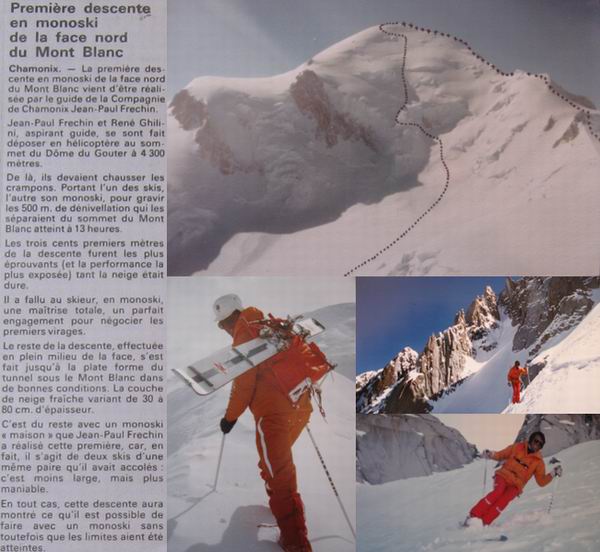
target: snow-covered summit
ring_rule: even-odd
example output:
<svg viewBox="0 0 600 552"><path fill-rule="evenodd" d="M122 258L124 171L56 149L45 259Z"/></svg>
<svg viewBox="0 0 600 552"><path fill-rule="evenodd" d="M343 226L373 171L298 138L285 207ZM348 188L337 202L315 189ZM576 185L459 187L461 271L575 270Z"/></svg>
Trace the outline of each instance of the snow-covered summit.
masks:
<svg viewBox="0 0 600 552"><path fill-rule="evenodd" d="M599 116L588 102L563 93L545 75L530 75L517 70L501 71L476 54L468 44L449 36L401 25L391 24L367 29L335 45L288 73L268 78L228 79L220 77L200 77L174 96L169 113L169 274L180 275L200 270L221 274L297 274L307 270L314 275L367 274L555 273L590 274L598 267L600 224L597 215L600 199L595 176L600 171L599 144L593 133Z"/></svg>

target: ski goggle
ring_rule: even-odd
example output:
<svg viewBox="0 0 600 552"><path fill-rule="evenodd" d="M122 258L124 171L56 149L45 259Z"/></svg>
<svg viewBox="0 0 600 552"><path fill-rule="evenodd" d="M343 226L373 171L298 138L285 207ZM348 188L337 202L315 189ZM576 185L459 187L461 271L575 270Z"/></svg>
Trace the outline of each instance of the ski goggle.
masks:
<svg viewBox="0 0 600 552"><path fill-rule="evenodd" d="M542 448L544 445L544 441L540 438L536 436L531 440L531 444L539 446L539 448Z"/></svg>

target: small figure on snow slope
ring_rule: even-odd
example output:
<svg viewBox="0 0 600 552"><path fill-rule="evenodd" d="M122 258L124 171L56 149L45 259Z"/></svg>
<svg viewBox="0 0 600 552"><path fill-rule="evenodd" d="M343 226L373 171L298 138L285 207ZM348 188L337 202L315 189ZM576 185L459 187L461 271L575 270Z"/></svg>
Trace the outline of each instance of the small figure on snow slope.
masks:
<svg viewBox="0 0 600 552"><path fill-rule="evenodd" d="M539 486L546 486L556 477L562 476L562 469L560 465L552 469L551 473L546 473L544 461L540 452L545 443L545 435L539 431L535 431L530 436L528 440L511 445L500 451L496 452L484 450L481 457L505 462L495 473L494 480L494 489L477 503L470 511L469 517L465 521L465 525L469 525L473 518L480 518L485 526L493 522L513 499L520 495L530 478L534 476Z"/></svg>
<svg viewBox="0 0 600 552"><path fill-rule="evenodd" d="M509 386L512 386L513 391L512 400L513 404L520 402L521 380L521 376L529 374L526 368L520 368L520 362L517 360L508 372L507 377Z"/></svg>
<svg viewBox="0 0 600 552"><path fill-rule="evenodd" d="M308 538L303 503L297 489L296 470L292 455L292 446L308 423L312 411L310 392L306 390L294 404L283 390L276 374L277 364L288 367L295 362L300 362L311 353L307 344L302 341L245 372L234 379L227 409L221 423L222 433L229 433L242 413L249 407L256 422L256 445L259 457L258 465L269 499L269 505L280 530L279 544L287 552L312 552ZM230 294L217 299L213 306L218 326L233 336L233 347L258 337L263 326L259 322L265 319L263 313L255 307L243 308L238 295Z"/></svg>

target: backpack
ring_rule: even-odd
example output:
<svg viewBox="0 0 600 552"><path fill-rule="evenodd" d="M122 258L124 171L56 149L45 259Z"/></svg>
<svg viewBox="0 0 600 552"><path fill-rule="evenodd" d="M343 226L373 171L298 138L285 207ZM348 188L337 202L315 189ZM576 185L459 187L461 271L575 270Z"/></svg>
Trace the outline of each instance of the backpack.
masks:
<svg viewBox="0 0 600 552"><path fill-rule="evenodd" d="M300 398L306 391L314 388L321 378L334 368L316 343L307 341L305 335L295 333L291 320L279 319L269 315L269 319L259 322L267 331L275 335L284 344L282 350L270 359L271 369L280 388L293 404L297 403ZM262 335L266 335L263 330Z"/></svg>

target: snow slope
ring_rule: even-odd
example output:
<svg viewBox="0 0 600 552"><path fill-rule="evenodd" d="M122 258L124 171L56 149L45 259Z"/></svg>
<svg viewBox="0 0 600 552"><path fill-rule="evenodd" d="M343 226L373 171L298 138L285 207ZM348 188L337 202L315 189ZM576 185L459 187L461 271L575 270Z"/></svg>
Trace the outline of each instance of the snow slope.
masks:
<svg viewBox="0 0 600 552"><path fill-rule="evenodd" d="M503 411L509 413L543 413L547 412L560 413L582 413L597 412L600 404L600 303L596 302L594 307L581 323L561 339L550 340L539 354L532 362L542 361L546 363L544 368L525 390L521 403L509 406Z"/></svg>
<svg viewBox="0 0 600 552"><path fill-rule="evenodd" d="M254 422L249 410L244 413L225 441L223 460L216 491L212 489L214 483L221 440L219 422L225 410L229 395L229 386L205 397L200 397L171 378L168 397L168 514L168 552L238 551L277 551L277 528L257 526L274 523L257 467L258 457L255 446ZM342 374L354 374L354 342L347 333L353 325L353 310L346 305L337 305L327 309L320 309L321 317L338 330L322 333L320 344L330 360L339 364L339 370L325 378L323 385L323 402L328 422L323 421L316 408L312 416L310 427L350 518L355 525L355 419L352 380ZM293 448L300 490L305 504L309 536L316 552L348 552L356 550L353 537L334 496L308 435L304 431Z"/></svg>
<svg viewBox="0 0 600 552"><path fill-rule="evenodd" d="M511 75L501 75L455 39L391 24L383 27L388 31L408 37L405 69L402 40L373 27L338 43L291 72L267 79L199 78L185 88L186 101L180 101L178 117L172 107L169 122L169 273L250 274L376 275L459 274L592 274L600 263L600 190L596 184L600 168L600 143L590 132L584 112L589 111L595 129L599 113L583 104L572 105L549 90L550 80L516 71ZM413 124L442 139L445 162L441 157L439 145ZM408 95L407 107L394 119L404 102L403 78ZM445 161L450 175L446 194L438 201L446 183Z"/></svg>
<svg viewBox="0 0 600 552"><path fill-rule="evenodd" d="M498 340L498 347L489 353L478 351L476 361L481 363L479 369L451 391L432 403L434 413L448 413L452 412L471 413L477 412L534 413L582 413L597 412L600 402L600 311L599 294L596 290L593 295L596 304L580 323L572 329L560 333L543 344L539 353L529 363L533 365L542 361L546 365L522 392L521 404L511 405L512 389L506 385L506 373L515 360L519 360L523 366L528 357L528 351L537 344L516 353L511 350L516 327L511 327L511 322L503 313L500 325L488 339L488 341Z"/></svg>
<svg viewBox="0 0 600 552"><path fill-rule="evenodd" d="M600 533L598 526L600 503L597 498L600 487L600 441L591 441L563 450L558 456L564 468L564 476L543 488L537 487L534 480L530 481L522 495L510 504L500 517L488 528L462 529L458 527L470 508L483 496L484 461L480 460L456 470L415 478L390 482L382 485L357 484L358 528L358 549L362 552L405 552L434 551L438 552L491 551L517 552L544 551L594 552L600 549ZM489 542L485 540L505 533L510 539L506 542ZM486 493L491 489L492 462L487 465L487 478ZM555 494L551 513L546 513L553 490Z"/></svg>
<svg viewBox="0 0 600 552"><path fill-rule="evenodd" d="M527 349L515 354L512 350L513 337L518 327L512 327L512 321L501 311L501 320L498 327L490 332L487 342L498 341L498 346L490 352L479 351L475 359L471 359L469 366L471 373L462 383L436 401L431 401L434 414L455 412L470 413L486 413L501 412L508 403L512 395L512 389L505 384L508 368L517 360L523 363L527 357Z"/></svg>

